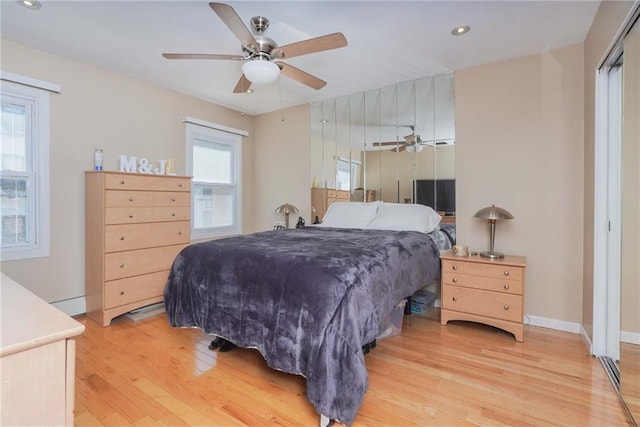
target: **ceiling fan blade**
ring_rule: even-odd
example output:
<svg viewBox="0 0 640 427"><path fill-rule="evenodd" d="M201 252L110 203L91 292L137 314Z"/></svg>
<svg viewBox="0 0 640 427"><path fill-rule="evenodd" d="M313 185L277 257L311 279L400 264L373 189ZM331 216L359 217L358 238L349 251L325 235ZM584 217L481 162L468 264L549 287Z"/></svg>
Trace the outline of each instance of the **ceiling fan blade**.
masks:
<svg viewBox="0 0 640 427"><path fill-rule="evenodd" d="M382 146L399 145L403 145L397 141L389 141L387 142L375 142L374 141L373 146Z"/></svg>
<svg viewBox="0 0 640 427"><path fill-rule="evenodd" d="M324 87L328 83L316 77L297 68L287 64L283 62L275 62L281 69L282 74L314 89L318 90Z"/></svg>
<svg viewBox="0 0 640 427"><path fill-rule="evenodd" d="M241 55L213 54L195 54L173 53L163 53L162 56L167 59L185 59L208 60L243 60L247 58Z"/></svg>
<svg viewBox="0 0 640 427"><path fill-rule="evenodd" d="M416 138L415 134L411 134L404 137L404 138L407 143L411 144L415 143Z"/></svg>
<svg viewBox="0 0 640 427"><path fill-rule="evenodd" d="M408 145L411 145L405 143L398 147L394 148L391 150L389 151L397 152L401 152L405 150Z"/></svg>
<svg viewBox="0 0 640 427"><path fill-rule="evenodd" d="M247 79L243 73L233 91L235 93L245 93L251 87L252 83L252 82Z"/></svg>
<svg viewBox="0 0 640 427"><path fill-rule="evenodd" d="M240 41L244 47L255 53L258 49L259 45L252 34L235 11L230 5L222 3L211 2L209 5Z"/></svg>
<svg viewBox="0 0 640 427"><path fill-rule="evenodd" d="M289 58L302 55L329 50L343 47L347 45L347 41L345 37L342 33L334 33L314 38L277 47L273 52L272 57L279 58Z"/></svg>

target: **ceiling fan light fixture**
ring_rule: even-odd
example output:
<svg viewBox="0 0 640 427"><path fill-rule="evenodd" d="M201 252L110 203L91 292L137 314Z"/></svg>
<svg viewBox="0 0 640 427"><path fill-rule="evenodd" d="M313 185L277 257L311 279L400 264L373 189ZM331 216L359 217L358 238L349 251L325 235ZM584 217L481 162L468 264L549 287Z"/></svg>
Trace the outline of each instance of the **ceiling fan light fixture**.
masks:
<svg viewBox="0 0 640 427"><path fill-rule="evenodd" d="M420 152L424 149L424 146L420 144L411 144L413 145L409 145L406 147L406 151L409 152L413 153Z"/></svg>
<svg viewBox="0 0 640 427"><path fill-rule="evenodd" d="M39 1L35 0L17 0L17 2L28 9L37 10L41 8L41 4Z"/></svg>
<svg viewBox="0 0 640 427"><path fill-rule="evenodd" d="M276 80L280 72L280 68L276 64L266 60L258 59L245 62L242 66L242 70L246 78L253 84L257 85L270 83Z"/></svg>

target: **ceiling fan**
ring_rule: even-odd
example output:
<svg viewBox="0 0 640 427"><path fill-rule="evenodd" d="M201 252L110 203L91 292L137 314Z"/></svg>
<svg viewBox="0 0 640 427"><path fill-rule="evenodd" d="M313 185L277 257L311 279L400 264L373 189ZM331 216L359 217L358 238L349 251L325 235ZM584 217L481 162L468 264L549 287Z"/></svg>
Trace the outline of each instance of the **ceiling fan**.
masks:
<svg viewBox="0 0 640 427"><path fill-rule="evenodd" d="M412 130L411 134L404 136L404 142L396 141L378 142L374 142L373 145L375 147L390 146L395 146L390 150L396 152L401 152L405 150L412 152L418 152L422 150L425 145L431 145L428 141L424 140L420 135L415 133L415 127L412 125L406 125Z"/></svg>
<svg viewBox="0 0 640 427"><path fill-rule="evenodd" d="M266 17L258 16L251 18L251 22L255 35L245 26L236 11L229 5L213 2L208 4L240 41L242 45L242 54L237 55L225 54L206 54L164 53L163 56L168 59L240 60L245 62L242 67L243 73L232 92L237 93L248 92L252 84L265 84L274 81L280 73L314 89L318 90L325 86L326 82L293 66L281 61L273 61L277 59L286 59L294 57L343 47L347 45L347 41L343 33L334 33L285 45L280 47L271 39L262 35L269 25L269 21Z"/></svg>

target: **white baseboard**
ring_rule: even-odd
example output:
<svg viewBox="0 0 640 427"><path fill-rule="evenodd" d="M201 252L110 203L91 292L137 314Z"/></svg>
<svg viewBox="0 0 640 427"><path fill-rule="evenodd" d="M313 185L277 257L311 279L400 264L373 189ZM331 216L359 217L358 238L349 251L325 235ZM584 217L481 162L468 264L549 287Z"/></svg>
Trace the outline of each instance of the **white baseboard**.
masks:
<svg viewBox="0 0 640 427"><path fill-rule="evenodd" d="M583 341L589 350L589 354L594 355L593 343L592 342L591 338L586 330L582 324L580 324L580 334Z"/></svg>
<svg viewBox="0 0 640 427"><path fill-rule="evenodd" d="M621 331L620 334L620 338L621 342L638 345L640 345L640 333L635 332Z"/></svg>
<svg viewBox="0 0 640 427"><path fill-rule="evenodd" d="M525 324L553 329L568 332L579 334L582 328L580 323L547 318L533 315L525 315Z"/></svg>
<svg viewBox="0 0 640 427"><path fill-rule="evenodd" d="M51 305L55 307L70 316L75 316L87 313L86 312L86 296L82 296L78 297L51 303Z"/></svg>

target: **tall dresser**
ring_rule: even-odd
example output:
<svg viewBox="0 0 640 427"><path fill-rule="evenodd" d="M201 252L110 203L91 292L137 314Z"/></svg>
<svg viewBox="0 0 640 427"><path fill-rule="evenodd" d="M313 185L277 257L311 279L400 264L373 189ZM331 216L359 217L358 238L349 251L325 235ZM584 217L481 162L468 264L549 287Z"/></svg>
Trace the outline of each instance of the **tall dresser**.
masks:
<svg viewBox="0 0 640 427"><path fill-rule="evenodd" d="M102 326L108 326L113 318L135 309L162 301L164 288L170 267L178 252L188 244L190 239L191 185L189 176L165 176L103 171L97 172L89 171L85 173L86 195L86 302L87 316Z"/></svg>
<svg viewBox="0 0 640 427"><path fill-rule="evenodd" d="M346 190L340 190L321 188L311 188L312 217L318 216L321 222L330 205L335 202L350 202L350 192Z"/></svg>

